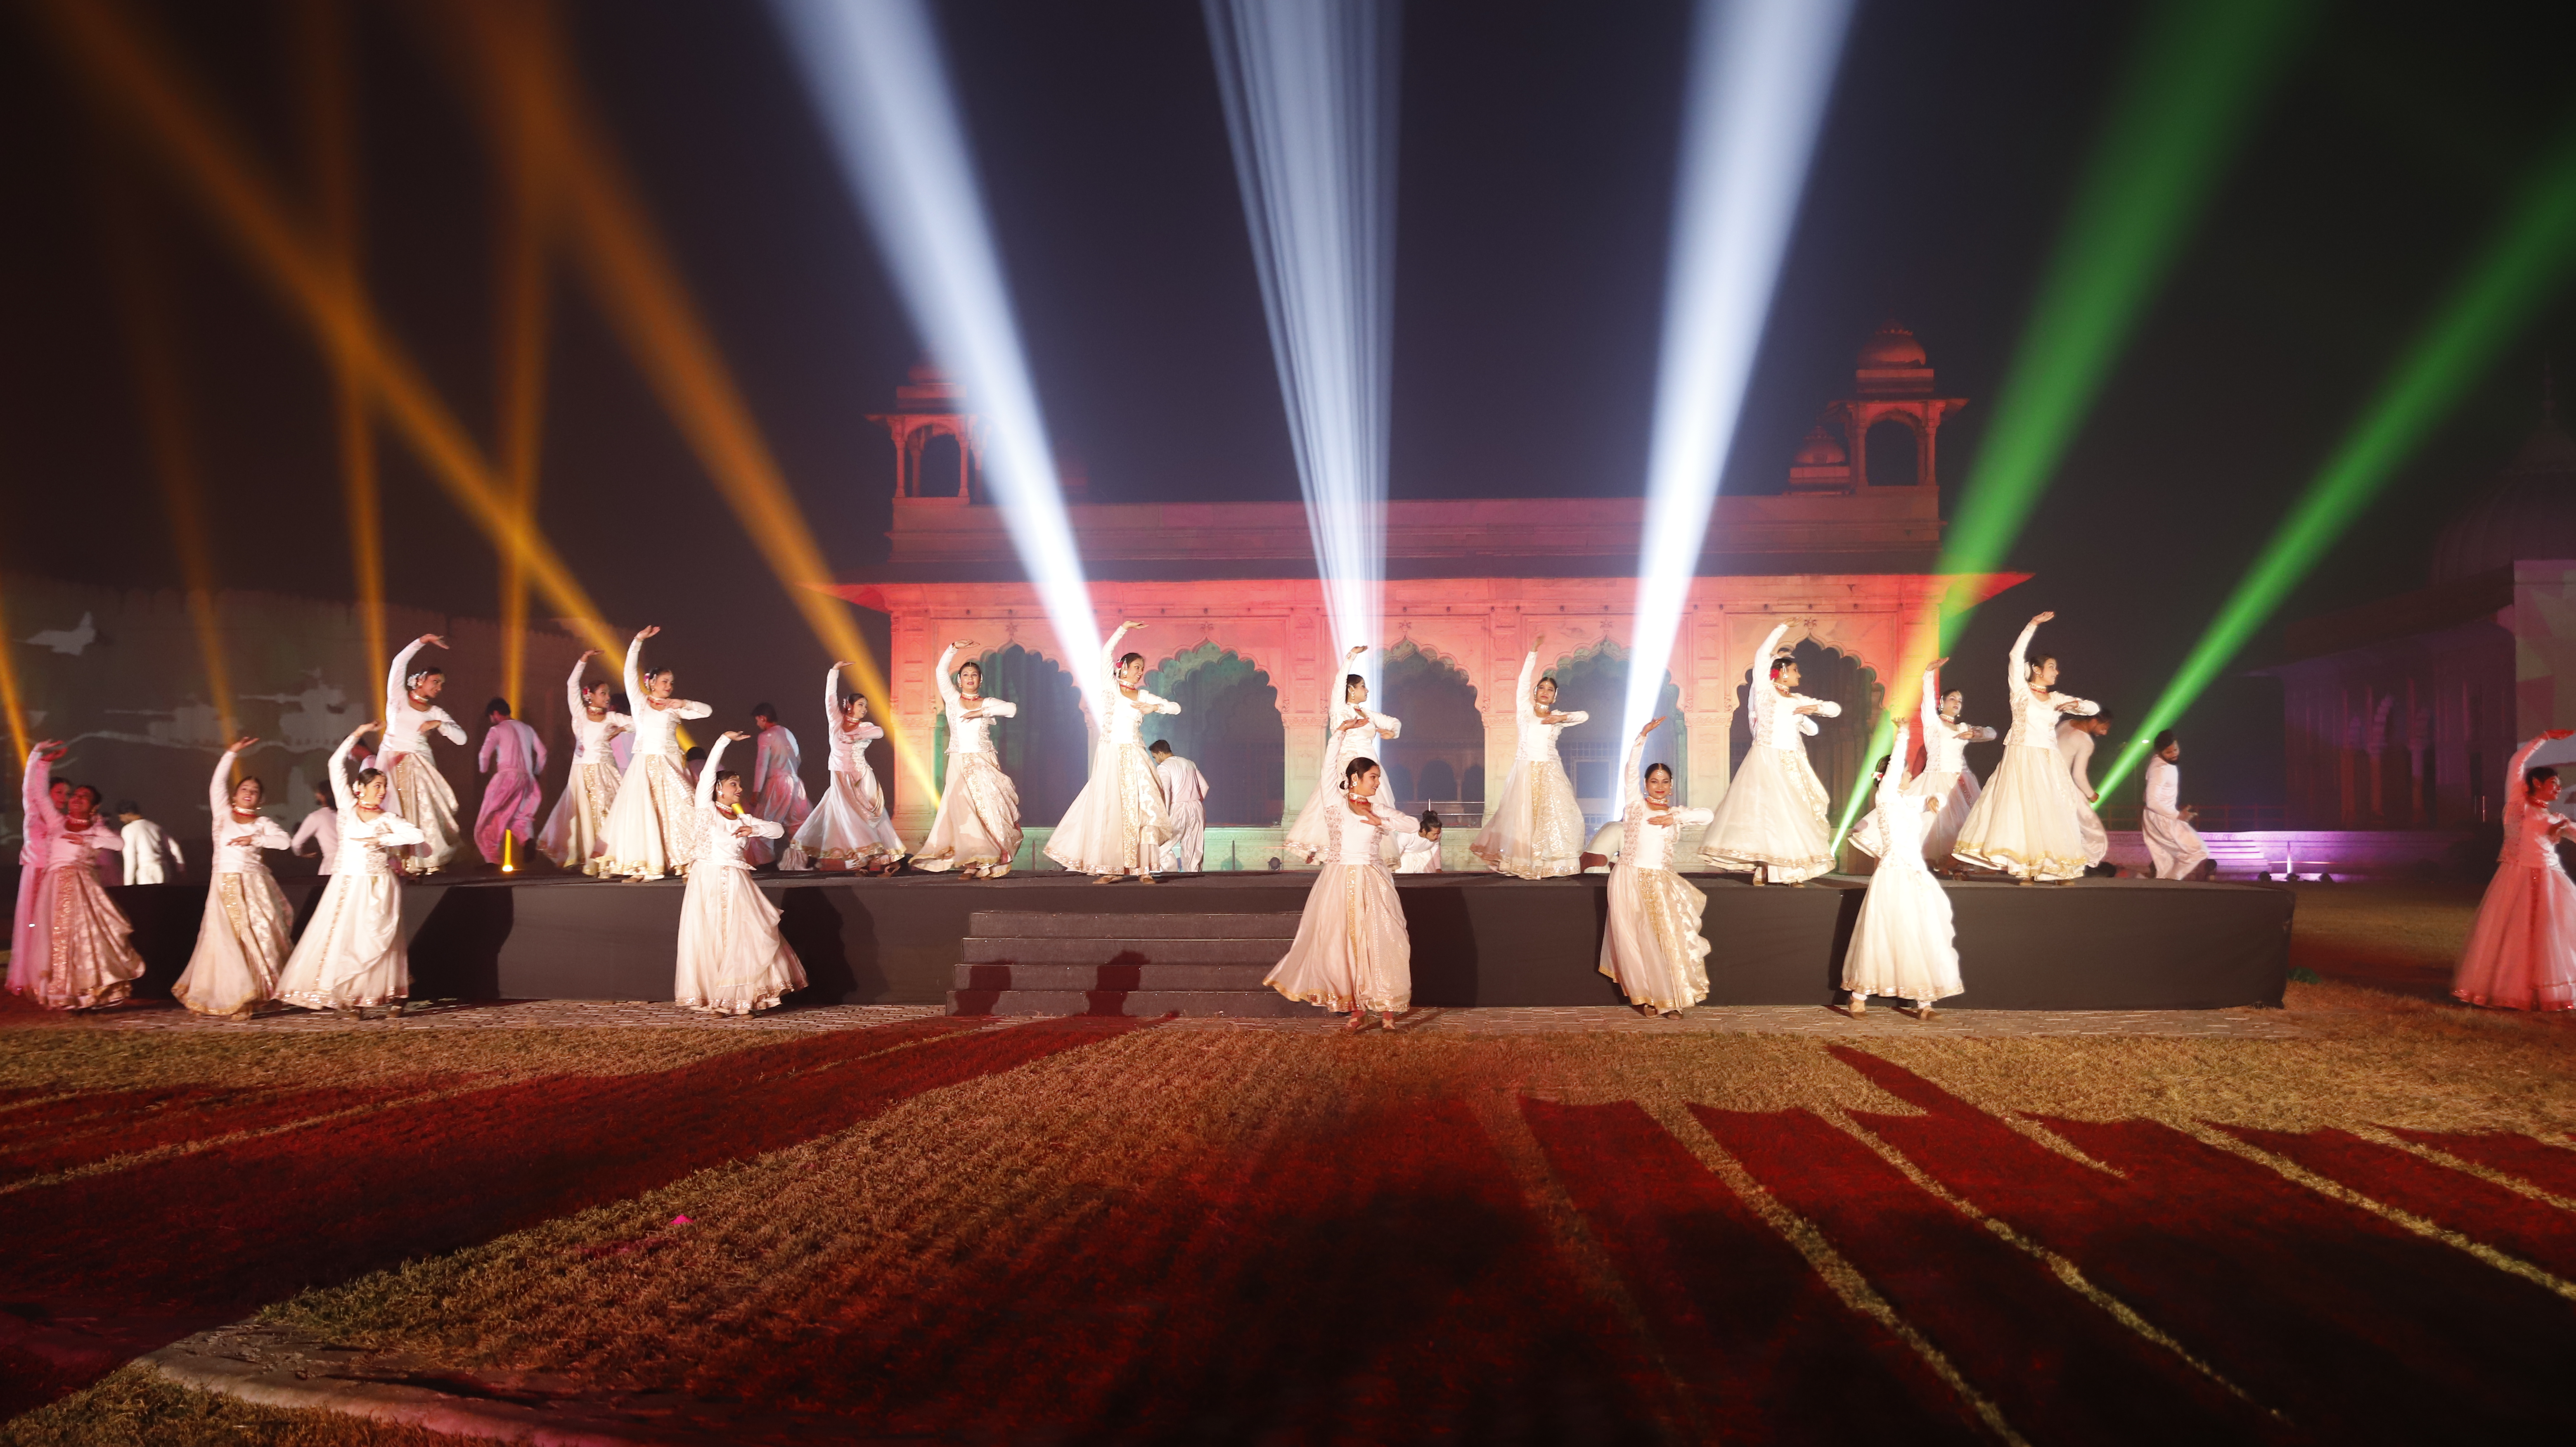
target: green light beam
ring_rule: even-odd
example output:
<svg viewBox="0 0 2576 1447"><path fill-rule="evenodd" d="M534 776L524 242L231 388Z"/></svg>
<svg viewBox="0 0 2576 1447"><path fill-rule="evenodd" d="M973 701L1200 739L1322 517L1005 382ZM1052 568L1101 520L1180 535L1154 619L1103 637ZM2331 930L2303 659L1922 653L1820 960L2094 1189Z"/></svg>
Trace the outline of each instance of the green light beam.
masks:
<svg viewBox="0 0 2576 1447"><path fill-rule="evenodd" d="M2365 508L2429 433L2483 374L2576 260L2576 138L2570 138L2509 212L2505 224L2475 259L2362 413L2356 426L2313 479L2250 570L2219 611L2099 786L2104 796L2141 762L2155 735L2182 715Z"/></svg>

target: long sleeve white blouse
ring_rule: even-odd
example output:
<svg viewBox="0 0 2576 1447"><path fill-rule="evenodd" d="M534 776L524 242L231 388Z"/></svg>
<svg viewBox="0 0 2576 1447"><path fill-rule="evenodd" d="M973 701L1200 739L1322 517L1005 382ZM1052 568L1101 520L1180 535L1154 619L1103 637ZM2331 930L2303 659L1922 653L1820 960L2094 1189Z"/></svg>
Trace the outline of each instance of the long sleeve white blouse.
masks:
<svg viewBox="0 0 2576 1447"><path fill-rule="evenodd" d="M1535 648L1526 654L1516 683L1515 696L1517 726L1516 760L1527 762L1561 763L1557 742L1564 728L1588 722L1588 712L1579 710L1562 714L1562 723L1551 723L1537 716L1534 693L1538 676L1538 654Z"/></svg>
<svg viewBox="0 0 2576 1447"><path fill-rule="evenodd" d="M1972 742L1992 741L1997 735L1994 729L1946 720L1939 712L1940 695L1938 672L1937 667L1927 669L1923 675L1922 694L1919 710L1919 724L1926 751L1924 775L1958 775L1966 771L1965 748Z"/></svg>
<svg viewBox="0 0 2576 1447"><path fill-rule="evenodd" d="M1640 772L1645 734L1632 740L1623 759L1620 781L1622 824L1619 865L1639 869L1671 870L1681 828L1708 825L1714 811L1675 805L1659 808L1644 797ZM1668 822L1656 825L1649 820L1663 816Z"/></svg>
<svg viewBox="0 0 2576 1447"><path fill-rule="evenodd" d="M1179 704L1162 698L1139 687L1131 699L1118 683L1116 664L1119 647L1130 625L1123 624L1112 632L1104 646L1104 665L1108 678L1107 700L1110 717L1101 721L1102 743L1119 742L1142 746L1141 731L1142 719L1149 714L1178 714L1183 711Z"/></svg>
<svg viewBox="0 0 2576 1447"><path fill-rule="evenodd" d="M1783 623L1770 631L1753 655L1748 688L1748 704L1753 712L1749 724L1754 744L1803 752L1803 737L1818 733L1815 716L1839 717L1840 704L1795 693L1783 694L1770 680L1770 662L1789 625ZM1813 715L1798 710L1812 706Z"/></svg>
<svg viewBox="0 0 2576 1447"><path fill-rule="evenodd" d="M610 711L598 720L590 719L582 688L584 661L576 660L567 681L567 705L573 741L572 764L576 768L588 763L611 761L610 741L619 733L631 732L634 722L627 714Z"/></svg>
<svg viewBox="0 0 2576 1447"><path fill-rule="evenodd" d="M936 667L935 682L941 696L948 727L947 753L951 756L992 753L991 720L1016 716L1016 704L982 695L970 707L954 684L957 649L953 644L942 652ZM827 689L833 686L827 679Z"/></svg>
<svg viewBox="0 0 2576 1447"><path fill-rule="evenodd" d="M785 835L782 823L762 818L746 810L730 814L715 802L714 795L722 758L731 738L720 735L712 744L695 789L695 803L701 817L694 869L709 867L748 870L753 867L745 851L751 838L776 839ZM752 832L747 836L738 835L738 831L747 828Z"/></svg>
<svg viewBox="0 0 2576 1447"><path fill-rule="evenodd" d="M37 751L31 751L22 772L22 803L27 846L36 851L40 869L50 869L73 865L91 865L98 849L122 851L122 834L94 816L86 827L73 828L66 815L56 810L50 800L50 763Z"/></svg>
<svg viewBox="0 0 2576 1447"><path fill-rule="evenodd" d="M681 721L707 717L713 712L707 704L685 700L669 700L670 708L656 708L641 685L640 658L644 640L640 635L631 642L624 664L623 674L626 690L634 709L630 722L634 737L633 758L663 753L677 763L682 755L677 736Z"/></svg>
<svg viewBox="0 0 2576 1447"><path fill-rule="evenodd" d="M2096 703L2056 692L2040 693L2028 684L2027 653L2038 623L2026 624L2009 651L2008 693L2013 708L2013 722L2005 741L2007 746L2058 749L2057 722L2065 714L2089 716L2099 711Z"/></svg>
<svg viewBox="0 0 2576 1447"><path fill-rule="evenodd" d="M373 820L361 819L348 774L336 767L328 771L339 819L339 851L333 874L395 874L400 863L390 851L423 841L426 837L420 828L389 811L380 811ZM333 757L345 759L365 730L355 730L343 740Z"/></svg>
<svg viewBox="0 0 2576 1447"><path fill-rule="evenodd" d="M268 872L261 850L291 850L294 841L276 821L262 814L245 823L235 818L231 808L231 771L238 752L228 750L216 764L209 786L209 804L212 821L212 873L245 872ZM249 843L236 842L247 837Z"/></svg>
<svg viewBox="0 0 2576 1447"><path fill-rule="evenodd" d="M407 679L411 662L424 645L417 639L396 654L387 676L384 729L377 752L382 766L389 769L393 760L404 754L428 754L427 733L434 730L454 744L465 745L469 736L447 711L435 705L423 710L413 705Z"/></svg>

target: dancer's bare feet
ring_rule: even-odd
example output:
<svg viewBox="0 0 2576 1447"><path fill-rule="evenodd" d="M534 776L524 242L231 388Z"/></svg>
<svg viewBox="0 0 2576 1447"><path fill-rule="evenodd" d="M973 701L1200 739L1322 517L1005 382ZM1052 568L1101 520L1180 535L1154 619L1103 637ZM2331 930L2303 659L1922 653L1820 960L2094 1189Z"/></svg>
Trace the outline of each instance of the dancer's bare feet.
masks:
<svg viewBox="0 0 2576 1447"><path fill-rule="evenodd" d="M1365 1010L1355 1008L1342 1028L1343 1032L1355 1032L1363 1028L1366 1022L1366 1014Z"/></svg>
<svg viewBox="0 0 2576 1447"><path fill-rule="evenodd" d="M1116 875L1100 875L1093 878L1092 883L1096 885L1106 885L1120 882L1122 876Z"/></svg>
<svg viewBox="0 0 2576 1447"><path fill-rule="evenodd" d="M1854 1018L1858 1018L1866 1014L1866 996L1855 994L1846 1003L1843 1007L1843 1012Z"/></svg>
<svg viewBox="0 0 2576 1447"><path fill-rule="evenodd" d="M1151 885L1162 883L1161 879L1153 873L1144 873L1137 876L1142 883Z"/></svg>

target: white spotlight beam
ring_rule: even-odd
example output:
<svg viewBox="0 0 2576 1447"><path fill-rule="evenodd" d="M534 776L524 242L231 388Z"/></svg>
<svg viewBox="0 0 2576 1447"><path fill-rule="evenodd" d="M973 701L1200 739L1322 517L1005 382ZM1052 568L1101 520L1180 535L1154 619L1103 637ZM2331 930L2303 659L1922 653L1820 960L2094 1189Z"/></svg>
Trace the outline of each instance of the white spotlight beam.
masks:
<svg viewBox="0 0 2576 1447"><path fill-rule="evenodd" d="M1382 643L1395 156L1400 5L1373 0L1202 0L1319 571L1337 645L1367 644L1361 668L1374 686Z"/></svg>
<svg viewBox="0 0 2576 1447"><path fill-rule="evenodd" d="M1652 714L1707 533L1710 517L1836 67L1850 13L1850 0L1700 0L1695 17L1667 284L1667 303L1647 479L1647 503L1622 739L1631 736Z"/></svg>
<svg viewBox="0 0 2576 1447"><path fill-rule="evenodd" d="M939 363L959 378L987 423L984 470L1025 571L1035 586L1094 720L1106 718L1097 662L1101 640L1040 410L935 32L921 0L771 0L771 5L901 293L916 330Z"/></svg>

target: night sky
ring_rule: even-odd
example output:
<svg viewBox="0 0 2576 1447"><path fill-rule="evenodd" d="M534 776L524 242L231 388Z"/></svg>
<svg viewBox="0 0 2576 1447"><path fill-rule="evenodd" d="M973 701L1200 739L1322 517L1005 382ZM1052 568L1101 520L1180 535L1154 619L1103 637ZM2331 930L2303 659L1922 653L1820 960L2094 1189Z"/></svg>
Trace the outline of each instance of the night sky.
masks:
<svg viewBox="0 0 2576 1447"><path fill-rule="evenodd" d="M2022 618L2050 607L2067 686L2137 717L2540 156L2575 123L2576 8L2342 4L2311 22L2010 563L2037 576L1990 607L1957 652L1974 719L2002 724L2002 653ZM1679 3L1415 3L1404 27L1391 487L1398 498L1635 494L1645 469L1688 9ZM1294 499L1295 476L1199 6L1163 3L938 6L1050 429L1089 466L1094 500ZM132 215L176 305L195 456L212 494L218 583L332 598L352 595L327 374L306 334L159 168L106 128L48 33L16 7L0 14L0 183L0 476L11 504L0 569L115 585L174 586L180 571L153 483L104 228ZM2138 14L2117 5L1889 3L1860 7L1724 485L1772 492L1820 406L1849 390L1853 349L1890 316L1918 333L1948 394L1974 399L1941 433L1942 484L1955 504ZM891 449L863 413L882 409L919 350L760 6L616 0L570 11L583 72L832 563L855 567L881 552ZM621 631L658 621L685 691L733 713L762 695L803 701L824 658L568 267L558 267L544 455L543 526ZM421 7L355 6L368 268L373 297L454 409L493 442L493 171ZM2291 605L2293 618L2422 584L2433 534L2535 424L2543 360L2576 335L2565 291L2535 304L2521 333ZM173 39L275 172L309 195L291 5L198 1L137 8ZM497 613L492 553L388 433L389 596L478 617ZM2280 798L2278 689L2247 678L2222 683L2184 723L2197 799L2255 804Z"/></svg>

